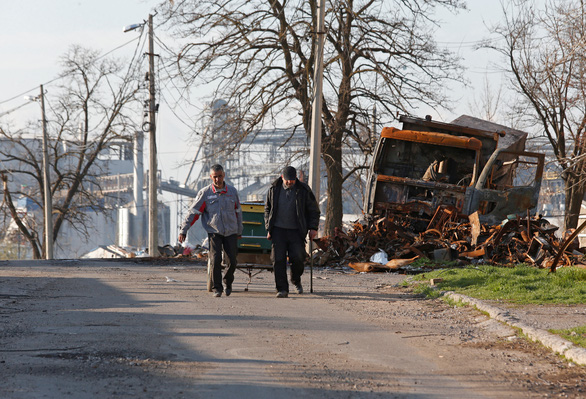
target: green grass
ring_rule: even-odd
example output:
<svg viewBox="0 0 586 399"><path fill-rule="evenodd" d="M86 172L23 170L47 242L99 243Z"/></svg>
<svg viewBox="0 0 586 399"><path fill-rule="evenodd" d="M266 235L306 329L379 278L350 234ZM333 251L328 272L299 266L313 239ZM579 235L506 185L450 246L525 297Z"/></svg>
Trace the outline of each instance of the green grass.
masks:
<svg viewBox="0 0 586 399"><path fill-rule="evenodd" d="M432 278L440 278L444 280L437 284L438 289L444 291L453 291L480 299L493 300L502 300L519 304L586 304L586 270L577 268L560 268L554 273L550 273L548 269L540 269L523 265L513 267L485 266L470 266L463 268L453 268L438 270L414 276L413 280L426 281Z"/></svg>
<svg viewBox="0 0 586 399"><path fill-rule="evenodd" d="M429 298L438 298L441 296L441 292L439 290L431 288L430 286L423 284L419 284L414 287L413 292L417 294L421 294Z"/></svg>
<svg viewBox="0 0 586 399"><path fill-rule="evenodd" d="M572 342L577 345L586 348L586 325L570 329L562 330L557 330L553 329L549 331L552 333L557 334L561 336L565 339Z"/></svg>

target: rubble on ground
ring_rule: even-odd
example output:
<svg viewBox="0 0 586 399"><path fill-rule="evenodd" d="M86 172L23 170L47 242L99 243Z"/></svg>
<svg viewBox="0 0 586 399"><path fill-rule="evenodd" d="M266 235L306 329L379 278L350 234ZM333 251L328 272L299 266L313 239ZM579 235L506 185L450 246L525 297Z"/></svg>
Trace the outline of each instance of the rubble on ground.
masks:
<svg viewBox="0 0 586 399"><path fill-rule="evenodd" d="M106 246L100 246L97 248L82 256L81 258L139 258L148 257L148 248L125 248L115 245L110 245ZM165 258L189 258L206 261L208 254L208 250L200 245L177 245L173 246L168 244L163 246L158 247L160 257Z"/></svg>
<svg viewBox="0 0 586 399"><path fill-rule="evenodd" d="M174 246L168 245L159 248L159 252L162 257L187 258L195 258L201 260L207 260L208 253L207 249L200 245L178 245Z"/></svg>
<svg viewBox="0 0 586 399"><path fill-rule="evenodd" d="M314 264L322 266L349 266L360 272L398 270L409 271L415 261L418 269L462 265L476 263L510 266L526 264L541 268L550 268L563 243L554 233L559 229L541 217L525 217L511 216L498 225L489 225L481 224L476 213L463 220L454 208L443 206L438 209L431 220L405 213L390 214L371 221L357 221L347 233L337 228L334 235L314 240L320 250L314 253ZM580 248L577 238L566 250L560 258L558 266L586 265L584 255L586 248ZM380 250L387 254L389 260L385 263L367 261Z"/></svg>
<svg viewBox="0 0 586 399"><path fill-rule="evenodd" d="M348 231L337 229L333 235L313 240L318 249L313 252L313 266L338 267L350 267L359 272L393 271L410 272L419 272L445 267L463 266L469 264L487 264L505 266L526 264L555 271L555 267L570 266L586 267L586 247L581 247L577 238L566 247L566 240L572 232L566 232L563 238L556 237L557 227L541 217L527 217L511 216L497 225L481 224L476 213L464 218L453 207L440 206L431 219L413 212L392 213L367 221L356 221ZM208 255L206 246L176 245L159 247L160 257L175 258L193 258L205 261ZM108 246L108 256L123 257L140 257L141 255ZM555 263L555 258L564 246L564 251Z"/></svg>

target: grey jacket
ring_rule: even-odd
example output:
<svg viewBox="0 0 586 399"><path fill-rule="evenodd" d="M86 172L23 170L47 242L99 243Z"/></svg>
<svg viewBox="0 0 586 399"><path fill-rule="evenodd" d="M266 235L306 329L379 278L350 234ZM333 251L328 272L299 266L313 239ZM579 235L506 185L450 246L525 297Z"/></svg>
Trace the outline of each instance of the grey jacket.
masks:
<svg viewBox="0 0 586 399"><path fill-rule="evenodd" d="M189 229L198 219L201 215L203 228L209 233L216 233L225 236L236 234L241 235L243 230L242 217L242 212L238 194L235 188L226 184L222 190L218 190L211 184L199 191L196 197L190 206L189 212L180 228L180 234L186 234Z"/></svg>

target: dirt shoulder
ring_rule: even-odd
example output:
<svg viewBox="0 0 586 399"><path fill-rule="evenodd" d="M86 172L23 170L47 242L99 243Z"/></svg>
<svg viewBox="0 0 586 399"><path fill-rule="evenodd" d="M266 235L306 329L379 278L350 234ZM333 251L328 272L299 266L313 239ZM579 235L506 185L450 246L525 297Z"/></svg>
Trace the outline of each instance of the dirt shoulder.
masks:
<svg viewBox="0 0 586 399"><path fill-rule="evenodd" d="M537 344L518 338L515 331L471 308L450 306L443 301L420 298L400 285L405 276L390 274L359 274L330 270L314 270L314 293L309 292L309 272L303 277L306 293L283 300L275 298L273 276L265 271L253 277L249 290L245 291L248 276L238 271L232 296L213 299L206 289L206 272L203 265L193 263L136 261L113 262L73 261L0 265L0 397L13 398L181 397L266 397L365 398L384 397L507 398L584 397L583 384L586 368L572 365Z"/></svg>
<svg viewBox="0 0 586 399"><path fill-rule="evenodd" d="M586 377L586 367L573 365L539 344L520 337L518 331L485 315L470 307L450 306L441 299L432 300L413 294L412 290L399 283L390 283L388 274L356 274L349 272L340 280L357 280L356 284L362 287L363 292L374 291L394 299L381 303L374 303L367 298L355 298L351 301L342 301L337 304L389 329L396 329L399 334L402 324L413 334L403 337L413 342L434 361L457 375L489 375L496 380L503 379L519 385L525 389L529 397L564 397L581 398L585 396L583 382ZM543 306L539 305L517 306L497 301L486 301L493 305L509 310L524 322L537 328L549 329L568 328L584 325L586 306Z"/></svg>

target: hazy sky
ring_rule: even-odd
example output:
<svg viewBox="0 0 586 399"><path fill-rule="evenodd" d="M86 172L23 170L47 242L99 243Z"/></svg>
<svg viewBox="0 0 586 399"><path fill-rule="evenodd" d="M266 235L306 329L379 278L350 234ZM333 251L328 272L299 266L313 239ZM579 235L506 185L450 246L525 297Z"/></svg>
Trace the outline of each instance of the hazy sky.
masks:
<svg viewBox="0 0 586 399"><path fill-rule="evenodd" d="M37 95L39 91L39 85L49 82L57 76L60 70L59 60L72 44L79 44L106 53L139 36L138 31L123 33L123 27L135 23L143 22L159 1L149 0L0 0L0 52L2 61L0 63L0 114L26 102L22 94L29 90L28 94ZM161 105L160 124L157 129L161 137L166 138L172 135L172 140L159 140L161 157L160 166L164 171L164 178L177 177L184 168L176 169L179 163L177 159L191 159L194 155L181 141L186 140L187 130ZM10 115L12 122L19 122L27 118L36 118L39 111L37 104L31 104ZM113 52L113 55L122 58L129 58L136 46L135 42ZM45 86L50 99L51 84Z"/></svg>
<svg viewBox="0 0 586 399"><path fill-rule="evenodd" d="M159 0L0 0L0 114L24 103L22 93L31 90L30 94L37 94L39 85L51 81L59 72L59 58L73 44L79 44L105 52L110 51L137 36L136 32L123 33L122 27L145 20ZM499 81L499 76L489 64L489 54L484 51L473 51L474 44L488 35L484 24L493 22L501 14L497 1L469 0L469 11L462 11L455 16L443 12L441 18L446 22L437 32L437 41L464 57L464 65L469 68L466 75L475 88L480 85L486 73L491 80ZM467 112L472 88L465 90L455 84L449 91L453 98L458 99L454 113L444 112L440 115L434 114L434 118L450 121L455 116ZM180 132L188 130L177 120L173 121L173 116L166 113L162 103L158 129L162 135L168 134L183 136ZM38 112L32 104L10 116L15 121ZM183 171L172 169L178 165L163 165L167 177L179 177ZM129 45L113 54L122 57L134 50L134 45ZM171 142L167 141L162 144L161 153L173 152L173 148L163 148ZM192 158L183 151L175 154L173 158L176 163L177 156ZM424 114L433 112L422 108L418 113ZM47 89L50 93L50 84Z"/></svg>
<svg viewBox="0 0 586 399"><path fill-rule="evenodd" d="M41 84L46 84L55 78L60 70L59 58L73 44L79 44L105 53L118 47L138 36L137 32L123 33L123 26L144 21L160 1L156 0L0 0L0 115L25 103L24 94L37 95ZM435 119L449 121L463 113L469 113L468 104L474 89L480 87L485 76L496 82L500 82L500 77L489 64L491 55L484 51L473 51L473 46L488 34L484 23L491 24L499 18L500 12L499 2L492 0L468 0L468 11L462 11L455 16L448 13L442 13L441 17L445 22L439 29L436 36L438 42L464 57L463 63L469 69L465 74L472 84L467 90L455 85L448 90L454 99L458 99L453 113L444 112L440 115L426 109L413 112L422 117L426 114L432 114ZM157 138L159 154L159 166L165 178L174 178L182 182L189 168L183 164L192 160L196 150L195 145L187 145L189 129L161 102L157 128ZM9 119L17 124L29 119L40 119L38 104L32 103L10 114ZM115 56L126 57L135 49L135 43L114 52ZM156 32L165 41L164 32ZM46 88L50 95L52 85L48 84Z"/></svg>

